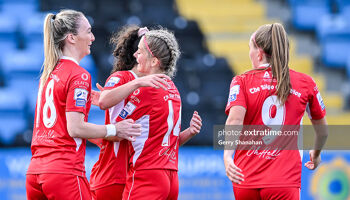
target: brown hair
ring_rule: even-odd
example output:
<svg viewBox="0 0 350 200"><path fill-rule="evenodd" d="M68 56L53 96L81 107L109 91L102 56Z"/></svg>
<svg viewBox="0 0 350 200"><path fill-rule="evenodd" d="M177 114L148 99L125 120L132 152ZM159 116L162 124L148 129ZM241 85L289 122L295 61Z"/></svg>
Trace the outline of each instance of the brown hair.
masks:
<svg viewBox="0 0 350 200"><path fill-rule="evenodd" d="M112 70L111 73L113 73L117 71L121 71L130 70L135 66L137 62L135 57L132 55L137 51L138 47L138 44L140 40L141 37L138 36L138 30L141 28L135 25L128 25L123 27L122 28L118 33L117 33L112 36L110 40L110 43L115 47L113 51L113 55L115 59L114 65Z"/></svg>
<svg viewBox="0 0 350 200"><path fill-rule="evenodd" d="M290 80L288 62L289 64L289 42L287 34L285 30L281 24L277 23L272 23L274 24L269 24L259 27L255 34L255 39L256 45L260 48L265 52L267 60L270 64L272 72L273 77L277 80L277 96L281 103L284 104L288 97L290 93L291 85Z"/></svg>
<svg viewBox="0 0 350 200"><path fill-rule="evenodd" d="M60 56L62 56L62 52L64 45L64 41L68 33L78 34L79 20L85 15L79 11L71 10L62 10L56 15L51 13L47 14L44 23L44 28L43 32L44 38L44 56L45 54L44 62L42 67L41 82L42 87L54 69L56 65L59 60Z"/></svg>
<svg viewBox="0 0 350 200"><path fill-rule="evenodd" d="M163 28L161 28L157 30L152 30L146 33L145 35L145 39L146 39L150 49L153 54L160 62L160 67L165 73L167 75L170 77L173 77L176 71L176 65L178 58L179 60L180 53L179 46L177 41L173 33Z"/></svg>

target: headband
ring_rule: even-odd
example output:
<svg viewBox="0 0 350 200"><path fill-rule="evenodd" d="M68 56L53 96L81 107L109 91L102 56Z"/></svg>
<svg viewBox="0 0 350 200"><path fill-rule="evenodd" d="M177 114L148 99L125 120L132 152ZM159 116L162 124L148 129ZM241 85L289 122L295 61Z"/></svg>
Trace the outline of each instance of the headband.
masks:
<svg viewBox="0 0 350 200"><path fill-rule="evenodd" d="M144 39L143 40L145 45L147 49L153 57L155 57L150 49L146 40L146 38L147 37L143 36Z"/></svg>

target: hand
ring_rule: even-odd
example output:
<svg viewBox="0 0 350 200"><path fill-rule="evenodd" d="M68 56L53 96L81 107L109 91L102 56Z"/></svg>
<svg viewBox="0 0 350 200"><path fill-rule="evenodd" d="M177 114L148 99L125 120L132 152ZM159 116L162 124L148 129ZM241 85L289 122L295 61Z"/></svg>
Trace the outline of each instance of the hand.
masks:
<svg viewBox="0 0 350 200"><path fill-rule="evenodd" d="M152 87L158 89L158 88L162 88L162 89L166 90L168 89L164 86L168 85L167 81L163 79L165 79L172 80L167 75L163 74L151 74L153 75L148 75L134 80L137 82L139 88L140 87Z"/></svg>
<svg viewBox="0 0 350 200"><path fill-rule="evenodd" d="M103 87L98 83L96 83L96 87L101 91L98 91L92 90L91 95L92 105L99 106L99 100L101 92L102 90L103 92Z"/></svg>
<svg viewBox="0 0 350 200"><path fill-rule="evenodd" d="M317 168L321 161L321 157L319 153L318 157L315 153L315 150L310 150L309 153L310 157L310 161L309 161L305 163L305 167L306 167L311 170L315 170Z"/></svg>
<svg viewBox="0 0 350 200"><path fill-rule="evenodd" d="M93 90L91 92L91 101L92 105L99 106L99 102L100 94L102 92Z"/></svg>
<svg viewBox="0 0 350 200"><path fill-rule="evenodd" d="M136 140L136 137L141 135L141 125L139 124L135 124L133 120L131 119L128 119L118 122L115 124L117 132L116 136L130 141L133 142Z"/></svg>
<svg viewBox="0 0 350 200"><path fill-rule="evenodd" d="M96 87L102 92L104 89L99 83L96 83Z"/></svg>
<svg viewBox="0 0 350 200"><path fill-rule="evenodd" d="M199 115L197 111L194 111L193 116L190 122L190 125L189 130L191 135L195 135L199 133L201 129L202 125L202 121L200 116Z"/></svg>
<svg viewBox="0 0 350 200"><path fill-rule="evenodd" d="M233 158L231 157L226 156L225 158L224 156L224 161L226 173L227 177L234 183L238 184L242 184L240 183L245 180L243 178L244 176L242 173L241 174L242 170L236 166L233 162Z"/></svg>

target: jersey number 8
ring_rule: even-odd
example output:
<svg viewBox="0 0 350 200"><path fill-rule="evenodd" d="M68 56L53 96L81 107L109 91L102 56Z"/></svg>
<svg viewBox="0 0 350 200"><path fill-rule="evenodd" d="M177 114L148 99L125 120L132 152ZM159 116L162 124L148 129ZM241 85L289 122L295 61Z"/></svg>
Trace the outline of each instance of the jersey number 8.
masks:
<svg viewBox="0 0 350 200"><path fill-rule="evenodd" d="M43 107L43 124L44 124L46 128L52 128L55 124L57 116L56 109L54 103L54 98L53 94L54 86L54 81L52 78L47 85L45 93L45 97L46 101ZM38 102L40 104L41 98L41 90L40 92ZM38 116L40 116L41 115L37 113L37 122L39 121ZM40 105L38 105L37 104L38 108L36 109L40 109ZM50 117L49 114L49 110L50 112ZM37 125L35 126L38 126L38 122Z"/></svg>

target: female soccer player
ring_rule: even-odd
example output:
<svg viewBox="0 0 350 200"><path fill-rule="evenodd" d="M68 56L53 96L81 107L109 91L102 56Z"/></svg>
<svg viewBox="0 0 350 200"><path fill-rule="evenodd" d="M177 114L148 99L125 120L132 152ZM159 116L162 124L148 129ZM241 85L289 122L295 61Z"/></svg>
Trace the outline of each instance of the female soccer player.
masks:
<svg viewBox="0 0 350 200"><path fill-rule="evenodd" d="M310 76L289 69L289 43L286 32L281 24L276 23L261 26L252 35L249 44L250 49L249 55L254 69L241 75L234 77L231 83L229 97L226 109L227 118L226 125L263 125L268 127L272 125L300 125L305 111L308 111L313 125L326 125L325 108L321 96L315 83ZM235 198L239 200L244 199L284 199L297 200L300 195L302 157L297 150L283 150L279 151L255 148L253 145L251 150L235 150L234 160L232 158L234 150L224 150L224 160L227 176L232 181ZM316 169L321 160L320 153L328 135L327 129L320 129L316 126L316 139L315 150L310 151L310 161L304 165L310 169ZM274 141L268 141L261 137L256 138L269 144Z"/></svg>
<svg viewBox="0 0 350 200"><path fill-rule="evenodd" d="M177 173L179 145L184 143L193 136L199 132L202 124L199 115L195 112L190 124L189 128L180 133L181 117L181 102L180 95L172 80L167 80L166 86L167 90L157 89L150 87L143 87L136 90L125 100L125 106L118 116L117 121L125 119L131 119L135 120L142 125L142 132L140 137L136 138L135 142L129 143L129 149L128 172L125 189L123 195L123 199L177 199L178 193L178 177ZM178 44L173 34L165 29L148 31L140 40L135 56L137 61L137 71L143 74L155 74L162 73L172 77L176 69L176 63L180 55Z"/></svg>
<svg viewBox="0 0 350 200"><path fill-rule="evenodd" d="M91 199L89 185L85 175L85 168L84 163L86 138L113 138L117 137L134 141L135 137L140 135L140 125L135 123L131 120L123 121L118 124L98 125L87 123L88 114L91 104L91 78L89 73L79 65L80 60L90 53L90 47L95 38L91 31L91 26L83 13L72 10L63 10L56 15L48 14L45 19L44 26L44 48L45 58L39 88L32 142L32 158L27 173L26 184L27 196L28 200L35 199Z"/></svg>
<svg viewBox="0 0 350 200"><path fill-rule="evenodd" d="M115 122L116 119L125 104L125 98L139 87L144 87L149 86L166 89L163 85L167 82L161 78L165 78L169 79L169 77L163 74L157 74L145 76L137 70L137 65L136 58L132 55L138 49L138 45L141 38L148 30L147 28L140 28L136 26L124 26L110 41L116 46L113 54L117 61L111 75L107 80L100 99L99 98L100 107L103 109L109 108L106 112L106 123ZM90 183L92 192L94 199L122 199L122 195L124 188L126 179L128 152L128 144L125 140L118 142L103 140L101 147L100 156L92 171ZM193 120L200 120L199 114L195 113ZM192 136L198 133L200 128L194 132Z"/></svg>
<svg viewBox="0 0 350 200"><path fill-rule="evenodd" d="M106 124L116 123L116 119L124 105L124 99L135 90L140 87L150 86L157 87L162 87L164 86L157 81L165 83L165 81L161 78L170 78L163 74L159 74L141 78L137 78L142 75L135 69L137 62L133 55L136 50L141 37L149 30L146 27L142 28L132 25L134 26L125 26L115 35L111 38L111 42L115 47L113 55L116 59L115 65L111 73L106 82L105 86L102 90L101 99L96 99L99 104L100 108L106 110ZM105 200L112 199L121 199L125 184L126 178L128 149L126 140L119 141L101 140L94 140L101 149L99 159L94 166L90 178L90 183L93 199L101 199Z"/></svg>

